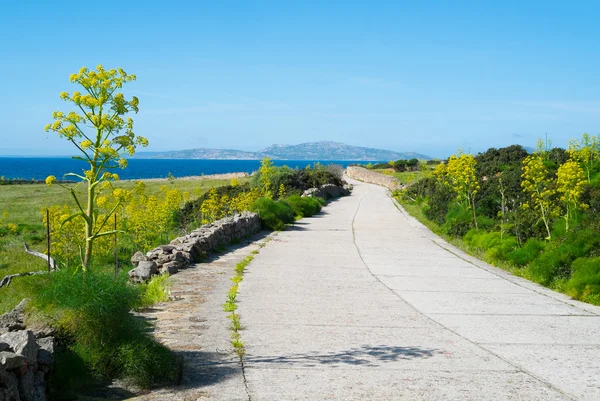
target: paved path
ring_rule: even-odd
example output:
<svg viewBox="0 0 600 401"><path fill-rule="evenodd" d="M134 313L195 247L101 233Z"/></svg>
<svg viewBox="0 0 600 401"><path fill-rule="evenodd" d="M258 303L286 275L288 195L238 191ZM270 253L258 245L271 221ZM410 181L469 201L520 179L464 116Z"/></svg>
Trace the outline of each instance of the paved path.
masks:
<svg viewBox="0 0 600 401"><path fill-rule="evenodd" d="M600 308L582 304L501 271L467 256L438 238L412 219L398 210L383 188L357 182L353 195L334 202L318 217L303 220L291 229L278 234L256 257L249 267L240 288L239 309L245 329L241 335L248 351L244 361L244 377L247 395L252 400L552 400L575 399L600 400Z"/></svg>

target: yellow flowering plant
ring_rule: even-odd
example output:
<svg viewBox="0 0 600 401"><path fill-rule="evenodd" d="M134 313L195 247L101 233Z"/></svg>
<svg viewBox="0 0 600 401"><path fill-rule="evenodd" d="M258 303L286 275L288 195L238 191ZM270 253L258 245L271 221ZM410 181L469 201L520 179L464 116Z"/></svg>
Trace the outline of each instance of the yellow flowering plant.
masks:
<svg viewBox="0 0 600 401"><path fill-rule="evenodd" d="M536 153L527 157L523 160L522 171L522 179L521 186L524 193L528 195L530 201L522 204L522 209L531 209L535 211L543 222L547 232L547 240L551 239L550 223L552 218L558 214L558 209L554 200L556 192L555 184L554 180L550 179L548 170L543 160L543 155Z"/></svg>
<svg viewBox="0 0 600 401"><path fill-rule="evenodd" d="M456 195L456 200L464 207L471 210L473 215L474 224L476 228L478 227L476 211L475 210L475 197L480 188L476 173L476 160L472 154L465 154L459 149L456 155L450 156L446 164L441 163L434 169L433 173L437 180L450 188Z"/></svg>
<svg viewBox="0 0 600 401"><path fill-rule="evenodd" d="M124 116L131 112L138 113L139 100L134 96L129 100L119 91L123 85L136 79L135 75L126 73L122 68L106 70L102 65L98 65L94 71L83 67L78 73L70 75L70 81L83 88L82 92L76 91L71 94L62 91L59 98L72 104L76 110L65 113L60 111L53 112L54 122L45 127L45 131L53 131L73 144L81 155L72 157L87 163L88 169L81 174L70 173L65 175L77 178L81 181L74 187L65 187L72 194L78 209L62 221L63 224L74 219L82 219L84 226L82 231L85 241L82 264L84 271L90 267L93 253L94 241L98 238L116 233L104 229L109 219L123 200L118 201L113 208L101 217L98 211L97 200L103 183L118 180L119 176L108 171L117 167L125 168L128 162L121 156L125 153L134 154L137 146L148 146L147 138L136 136L133 130L133 120ZM75 189L82 184L87 187L85 202L80 201ZM49 186L56 182L56 177L51 176L45 180Z"/></svg>
<svg viewBox="0 0 600 401"><path fill-rule="evenodd" d="M588 183L591 182L591 170L594 162L600 159L600 137L591 135L584 133L580 139L574 139L569 142L567 150L571 158L574 161L581 163L585 169L585 174L586 174Z"/></svg>
<svg viewBox="0 0 600 401"><path fill-rule="evenodd" d="M142 250L146 250L155 244L160 238L162 234L167 234L175 228L176 220L175 218L176 214L181 208L184 196L178 189L170 188L166 186L161 187L159 195L153 196L149 196L145 194L145 185L140 181L132 191L126 191L122 194L113 192L113 196L120 197L126 196L122 199L127 199L125 209L125 231L132 239L137 249Z"/></svg>
<svg viewBox="0 0 600 401"><path fill-rule="evenodd" d="M558 168L557 175L557 191L560 195L560 200L563 205L564 212L563 217L565 219L566 231L569 231L569 223L575 211L580 208L584 209L588 207L588 205L580 201L581 196L583 193L586 181L584 170L578 162L573 160L569 160Z"/></svg>

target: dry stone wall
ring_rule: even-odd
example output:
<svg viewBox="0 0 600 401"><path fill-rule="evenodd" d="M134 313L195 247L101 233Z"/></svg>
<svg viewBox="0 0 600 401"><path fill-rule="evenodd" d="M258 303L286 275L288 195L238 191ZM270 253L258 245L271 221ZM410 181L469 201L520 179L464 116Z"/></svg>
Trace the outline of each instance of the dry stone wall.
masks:
<svg viewBox="0 0 600 401"><path fill-rule="evenodd" d="M145 254L138 252L132 257L131 261L137 267L129 272L130 280L137 282L147 281L153 274L173 274L182 268L199 261L211 251L219 247L227 245L234 241L259 232L263 228L258 214L249 212L244 212L203 226L187 235L175 239L167 245L162 245Z"/></svg>
<svg viewBox="0 0 600 401"><path fill-rule="evenodd" d="M356 166L348 166L346 170L346 175L351 178L368 183L379 185L383 186L387 188L391 191L402 188L403 186L398 179L394 177L375 172L362 167Z"/></svg>
<svg viewBox="0 0 600 401"><path fill-rule="evenodd" d="M48 335L42 331L36 332L25 329L23 312L27 300L24 300L12 311L0 317L0 401L47 401L47 386L48 380L54 368L54 356L55 342L54 337Z"/></svg>

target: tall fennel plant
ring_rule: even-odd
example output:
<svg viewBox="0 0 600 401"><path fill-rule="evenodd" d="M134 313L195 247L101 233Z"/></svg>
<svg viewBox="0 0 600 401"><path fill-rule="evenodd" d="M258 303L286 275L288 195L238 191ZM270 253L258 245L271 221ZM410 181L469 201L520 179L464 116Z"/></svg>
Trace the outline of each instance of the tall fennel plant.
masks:
<svg viewBox="0 0 600 401"><path fill-rule="evenodd" d="M128 100L119 90L126 84L136 79L135 75L127 73L121 68L107 70L99 64L94 71L84 67L70 77L70 82L76 84L84 90L71 93L62 92L59 97L73 106L75 110L66 113L59 111L53 113L54 122L46 126L44 130L56 132L60 137L72 143L80 154L73 159L82 160L88 164L81 174L71 173L65 175L80 179L76 187L65 187L71 194L77 206L77 212L68 217L64 222L81 217L85 223L85 247L82 258L82 266L84 270L90 269L94 248L94 242L97 238L116 233L104 230L109 219L121 204L121 198L111 210L100 218L97 201L99 192L112 182L119 179L118 175L110 172L116 168L125 168L127 164L124 154L134 155L137 146L144 147L148 145L147 139L141 136L136 136L133 130L133 119L124 116L131 112L138 113L139 100L134 96ZM75 189L80 185L86 186L86 198L81 200ZM50 175L45 181L50 186L56 181L56 177Z"/></svg>

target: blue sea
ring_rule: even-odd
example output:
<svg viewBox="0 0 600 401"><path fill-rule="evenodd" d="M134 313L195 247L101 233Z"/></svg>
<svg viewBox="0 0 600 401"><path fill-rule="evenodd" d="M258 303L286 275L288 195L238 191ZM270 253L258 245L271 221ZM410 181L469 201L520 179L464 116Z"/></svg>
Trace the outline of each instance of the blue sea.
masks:
<svg viewBox="0 0 600 401"><path fill-rule="evenodd" d="M258 170L260 164L260 160L203 160L181 159L130 159L127 169L118 169L114 171L123 179L167 178L170 172L174 177L196 176L235 172L244 172L251 173ZM43 180L50 175L54 175L59 179L63 179L63 175L70 172L81 174L85 166L84 162L65 157L0 157L0 175L7 179ZM355 162L351 161L285 160L273 160L276 166L286 165L292 168L298 167L303 168L318 162L322 164L338 164L344 167L356 163L368 163L368 161Z"/></svg>

